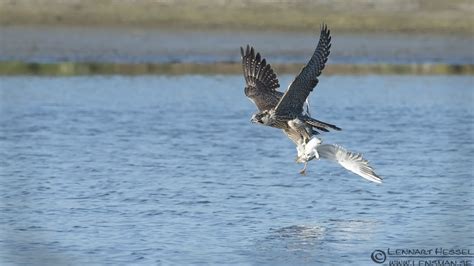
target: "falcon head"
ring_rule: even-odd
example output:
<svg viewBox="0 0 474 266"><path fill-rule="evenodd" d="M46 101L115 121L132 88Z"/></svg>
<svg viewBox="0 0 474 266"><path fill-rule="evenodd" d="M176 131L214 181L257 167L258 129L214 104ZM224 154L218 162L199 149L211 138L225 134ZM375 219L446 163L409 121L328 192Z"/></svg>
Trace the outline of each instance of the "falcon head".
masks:
<svg viewBox="0 0 474 266"><path fill-rule="evenodd" d="M265 110L263 111L252 115L252 119L249 120L253 123L255 123L264 125L268 125L267 126L273 123L275 112L274 110L268 111L269 110Z"/></svg>
<svg viewBox="0 0 474 266"><path fill-rule="evenodd" d="M271 114L266 110L262 111L264 112L260 112L252 115L251 121L252 123L256 123L266 125L269 123L270 116Z"/></svg>
<svg viewBox="0 0 474 266"><path fill-rule="evenodd" d="M251 120L249 120L253 123L256 123L263 124L262 118L263 114L261 113L255 113L257 114L253 114Z"/></svg>

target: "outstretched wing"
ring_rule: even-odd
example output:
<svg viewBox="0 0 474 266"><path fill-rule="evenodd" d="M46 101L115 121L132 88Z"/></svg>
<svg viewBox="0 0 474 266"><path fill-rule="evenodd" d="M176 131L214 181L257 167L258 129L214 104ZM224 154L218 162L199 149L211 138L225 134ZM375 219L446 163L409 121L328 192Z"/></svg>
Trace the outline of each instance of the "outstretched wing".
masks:
<svg viewBox="0 0 474 266"><path fill-rule="evenodd" d="M299 115L303 112L303 105L311 92L318 82L318 77L324 68L330 54L331 40L330 31L324 23L321 29L321 31L319 42L310 60L291 84L278 104L276 108L276 115L287 117L295 117Z"/></svg>
<svg viewBox="0 0 474 266"><path fill-rule="evenodd" d="M283 93L276 90L280 85L277 77L270 65L266 63L266 59L262 59L259 53L255 53L254 48L247 45L245 51L241 46L242 63L244 76L246 82L245 95L252 100L260 111L268 110L274 108L278 103L283 94Z"/></svg>
<svg viewBox="0 0 474 266"><path fill-rule="evenodd" d="M338 163L346 169L370 181L378 183L382 183L382 178L375 173L373 168L369 164L367 160L363 158L361 154L348 151L342 147L338 145L328 144L322 144L317 147L317 151L320 157L320 158L330 160Z"/></svg>

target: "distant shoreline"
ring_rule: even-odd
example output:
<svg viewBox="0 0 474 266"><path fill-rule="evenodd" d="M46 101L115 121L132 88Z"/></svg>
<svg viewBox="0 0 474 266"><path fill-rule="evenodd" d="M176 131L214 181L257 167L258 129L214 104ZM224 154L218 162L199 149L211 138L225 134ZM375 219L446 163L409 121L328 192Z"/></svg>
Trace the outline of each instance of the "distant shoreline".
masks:
<svg viewBox="0 0 474 266"><path fill-rule="evenodd" d="M92 26L157 28L206 29L297 31L312 31L324 22L330 25L332 29L342 32L425 33L448 34L456 33L470 35L474 34L474 6L470 0L455 0L451 1L437 0L416 0L344 1L302 0L296 1L282 0L277 3L265 1L188 1L184 0L98 1L87 0L75 1L38 0L34 1L18 0L14 1L0 0L0 26L18 25L79 26Z"/></svg>
<svg viewBox="0 0 474 266"><path fill-rule="evenodd" d="M143 63L158 64L181 63L201 64L224 63L236 63L240 61L239 47L248 44L252 45L271 64L304 64L313 52L319 37L319 27L311 33L260 31L232 31L218 30L196 31L188 30L96 27L4 26L0 27L0 62L51 63L74 62L115 63L132 64ZM332 29L332 44L329 64L378 64L387 65L434 64L457 65L474 64L474 55L471 50L474 38L454 34L449 36L430 34L411 35L398 33L386 34L376 33L364 34L342 33Z"/></svg>
<svg viewBox="0 0 474 266"><path fill-rule="evenodd" d="M149 63L143 64L135 63L73 63L69 62L57 63L46 63L0 62L0 76L34 75L39 76L66 76L89 75L185 75L189 74L212 75L217 74L228 75L241 74L241 63L212 63L208 64L192 63ZM366 75L370 74L383 75L474 75L474 65L423 64L330 64L324 71L324 75ZM274 64L275 71L280 74L296 74L301 70L302 64Z"/></svg>
<svg viewBox="0 0 474 266"><path fill-rule="evenodd" d="M314 50L321 22L327 23L333 34L330 62L324 74L419 74L424 75L461 74L473 75L474 55L471 48L474 40L474 6L470 0L357 0L353 1L335 0L282 0L277 2L246 0L242 1L210 0L197 1L179 0L131 0L115 1L71 0L67 1L49 0L0 0L0 75L57 75L61 76L95 74L145 75L150 74L237 74L241 72L239 46L248 44L252 45L281 73L297 73Z"/></svg>

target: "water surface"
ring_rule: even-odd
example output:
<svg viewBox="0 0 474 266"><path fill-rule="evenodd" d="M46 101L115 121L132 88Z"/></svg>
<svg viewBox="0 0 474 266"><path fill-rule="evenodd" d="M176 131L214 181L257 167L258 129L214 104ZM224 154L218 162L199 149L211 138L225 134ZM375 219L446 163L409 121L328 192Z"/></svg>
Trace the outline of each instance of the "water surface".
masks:
<svg viewBox="0 0 474 266"><path fill-rule="evenodd" d="M292 264L351 263L371 265L370 255L374 249L397 248L472 248L474 227L473 186L473 78L468 76L339 76L323 77L311 99L313 115L342 127L343 131L323 135L325 142L339 144L365 155L385 179L383 186L370 183L329 162L311 162L306 176L298 175L301 166L294 163L296 151L293 145L280 131L250 124L250 117L255 108L243 95L242 76L193 76L159 77L86 76L69 78L33 77L1 77L0 83L0 261L4 264L67 264L80 265L85 263L114 264L224 264ZM285 75L280 82L287 85L291 77Z"/></svg>

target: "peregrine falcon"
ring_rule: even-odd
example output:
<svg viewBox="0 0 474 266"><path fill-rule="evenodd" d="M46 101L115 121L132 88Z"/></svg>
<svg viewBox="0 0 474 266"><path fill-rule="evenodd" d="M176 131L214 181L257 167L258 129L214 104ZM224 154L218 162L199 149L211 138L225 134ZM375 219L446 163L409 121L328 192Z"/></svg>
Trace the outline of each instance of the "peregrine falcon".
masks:
<svg viewBox="0 0 474 266"><path fill-rule="evenodd" d="M277 90L280 85L277 77L270 65L263 59L259 53L255 53L254 48L247 45L245 51L241 46L242 64L246 85L244 90L245 94L257 107L259 112L253 115L251 121L257 123L281 129L294 141L302 137L305 142L309 141L313 134L318 134L318 130L326 132L330 129L341 130L339 127L310 117L308 108L304 111L305 104L310 93L318 83L318 77L324 68L330 54L331 40L330 32L326 25L322 25L321 34L319 42L310 60L300 73L289 86L287 90L284 94Z"/></svg>
<svg viewBox="0 0 474 266"><path fill-rule="evenodd" d="M278 79L272 68L260 54L255 52L254 48L247 45L246 49L241 48L243 72L246 84L244 91L246 96L256 105L259 111L252 116L251 122L281 129L296 144L298 155L296 161L305 165L300 173L305 174L307 162L313 159L326 159L338 162L345 168L373 182L381 182L381 178L373 172L373 168L369 166L367 161L359 154L350 152L338 145L322 144L321 140L315 136L321 131L327 132L331 129L336 130L342 130L338 127L311 117L307 97L319 82L318 77L324 68L330 53L331 41L330 30L323 23L318 44L311 58L284 93L277 90L280 86Z"/></svg>

